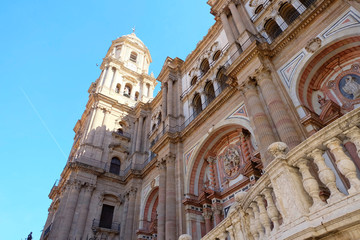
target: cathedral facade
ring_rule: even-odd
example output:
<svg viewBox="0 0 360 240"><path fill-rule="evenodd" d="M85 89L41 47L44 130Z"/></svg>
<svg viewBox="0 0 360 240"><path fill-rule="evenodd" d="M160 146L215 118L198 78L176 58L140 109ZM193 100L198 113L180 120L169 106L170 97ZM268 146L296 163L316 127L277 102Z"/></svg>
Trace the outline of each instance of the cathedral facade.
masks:
<svg viewBox="0 0 360 240"><path fill-rule="evenodd" d="M123 36L113 41L100 66L101 74L88 90L89 99L83 114L74 127L74 143L59 182L51 190L49 196L52 201L41 239L58 240L102 239L115 240L154 239L161 240L192 239L226 240L265 239L360 239L360 50L360 1L354 0L207 0L216 22L185 60L167 57L158 78L147 72L152 61L149 50L134 33ZM158 80L161 84L161 91L154 97L153 92Z"/></svg>

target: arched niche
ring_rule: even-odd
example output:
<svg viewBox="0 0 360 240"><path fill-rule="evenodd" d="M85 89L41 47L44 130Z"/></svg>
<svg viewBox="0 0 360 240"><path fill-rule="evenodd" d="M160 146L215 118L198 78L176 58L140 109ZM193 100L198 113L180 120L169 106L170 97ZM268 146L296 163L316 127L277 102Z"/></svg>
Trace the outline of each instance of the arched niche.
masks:
<svg viewBox="0 0 360 240"><path fill-rule="evenodd" d="M255 161L255 159L250 156L245 156L246 152L243 147L245 146L241 141L240 135L243 131L247 136L245 137L248 148L247 152L257 155L256 145L248 120L237 119L235 120L227 120L225 124L214 128L211 133L206 138L201 141L200 145L194 153L193 152L194 157L188 165L188 170L186 177L185 192L190 195L197 196L203 191L206 190L206 184L204 181L206 172L209 165L208 161L208 157L217 158L217 165L219 173L215 180L215 184L217 188L224 183L221 178L225 178L228 182L233 181L229 185L234 185L239 180L241 175L247 174L247 169L251 164L250 159ZM235 156L231 156L227 160L225 155L232 151L236 151ZM262 167L259 159L258 162L258 167ZM236 166L232 166L231 164L239 164ZM230 163L230 167L225 166ZM254 174L260 174L258 172Z"/></svg>

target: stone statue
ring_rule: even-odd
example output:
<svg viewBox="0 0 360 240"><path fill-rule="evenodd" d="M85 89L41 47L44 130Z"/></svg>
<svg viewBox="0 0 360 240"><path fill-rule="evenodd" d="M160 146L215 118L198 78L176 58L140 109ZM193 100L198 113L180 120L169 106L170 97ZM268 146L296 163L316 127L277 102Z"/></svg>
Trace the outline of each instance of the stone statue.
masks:
<svg viewBox="0 0 360 240"><path fill-rule="evenodd" d="M27 238L27 240L32 240L32 233L31 231Z"/></svg>
<svg viewBox="0 0 360 240"><path fill-rule="evenodd" d="M360 95L360 84L357 83L355 78L352 76L347 76L345 80L346 82L344 86L343 85L342 90L346 93L350 95L353 95L353 98L351 99L355 99L359 97Z"/></svg>

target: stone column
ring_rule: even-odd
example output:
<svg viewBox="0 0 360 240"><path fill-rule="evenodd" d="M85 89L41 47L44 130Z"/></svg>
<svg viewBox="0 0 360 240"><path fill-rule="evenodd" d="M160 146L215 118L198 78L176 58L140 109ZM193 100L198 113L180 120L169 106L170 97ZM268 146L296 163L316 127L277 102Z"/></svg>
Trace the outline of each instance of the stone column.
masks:
<svg viewBox="0 0 360 240"><path fill-rule="evenodd" d="M159 171L159 192L158 213L158 229L157 227L158 233L157 240L165 240L165 220L166 200L166 167L165 160L163 159L159 159L157 163L157 167ZM174 182L174 179L170 180Z"/></svg>
<svg viewBox="0 0 360 240"><path fill-rule="evenodd" d="M126 239L133 239L132 234L136 231L133 231L134 214L136 197L137 189L137 188L132 187L129 192L129 200L128 211L126 220L126 224L125 235Z"/></svg>
<svg viewBox="0 0 360 240"><path fill-rule="evenodd" d="M292 120L289 115L281 98L279 94L279 91L273 82L271 75L269 70L265 69L258 69L255 76L260 87L262 94L267 105L271 116L275 124L276 129L279 134L281 140L287 144L291 148L297 146L301 142Z"/></svg>
<svg viewBox="0 0 360 240"><path fill-rule="evenodd" d="M222 212L222 207L218 205L213 205L212 209L215 220L215 224L218 225L222 220L222 216L221 218Z"/></svg>
<svg viewBox="0 0 360 240"><path fill-rule="evenodd" d="M59 229L58 235L58 239L63 240L67 240L69 236L70 230L72 224L72 220L74 216L76 206L79 195L80 189L81 186L79 181L75 180L75 181L68 182L70 190L67 202L64 211L64 217L62 222L62 226Z"/></svg>
<svg viewBox="0 0 360 240"><path fill-rule="evenodd" d="M176 240L176 198L175 187L176 189L175 182L175 155L171 154L170 154L166 156L166 240Z"/></svg>
<svg viewBox="0 0 360 240"><path fill-rule="evenodd" d="M81 239L83 236L84 231L88 214L89 207L92 194L93 189L94 191L95 186L87 183L84 187L83 190L84 190L83 201L81 205L80 213L79 216L78 223L76 228L75 239Z"/></svg>
<svg viewBox="0 0 360 240"><path fill-rule="evenodd" d="M143 116L140 115L139 120L137 132L136 141L136 146L135 151L139 152L140 150L142 137L143 121Z"/></svg>
<svg viewBox="0 0 360 240"><path fill-rule="evenodd" d="M162 121L165 121L167 114L167 87L166 85L162 85Z"/></svg>
<svg viewBox="0 0 360 240"><path fill-rule="evenodd" d="M245 27L243 22L242 21L239 13L238 10L233 2L230 2L229 4L229 8L233 17L236 27L240 35L245 31Z"/></svg>
<svg viewBox="0 0 360 240"><path fill-rule="evenodd" d="M173 83L172 79L168 79L167 84L168 82L168 86L167 103L167 114L169 115L173 115L173 99L174 95L173 90Z"/></svg>
<svg viewBox="0 0 360 240"><path fill-rule="evenodd" d="M255 83L249 81L239 89L243 92L245 99L245 104L249 112L250 118L255 128L254 130L255 134L258 138L258 142L259 148L261 155L261 160L265 168L269 164L271 157L267 152L267 147L271 144L276 141L273 131L266 114L264 110L257 91Z"/></svg>
<svg viewBox="0 0 360 240"><path fill-rule="evenodd" d="M239 134L241 146L241 150L242 150L244 156L245 162L249 162L251 157L250 154L250 152L247 140L248 136L242 131L240 131Z"/></svg>
<svg viewBox="0 0 360 240"><path fill-rule="evenodd" d="M235 42L234 34L233 33L230 26L227 16L223 11L220 15L221 21L226 34L228 40L230 45Z"/></svg>
<svg viewBox="0 0 360 240"><path fill-rule="evenodd" d="M125 194L124 199L124 206L122 214L121 228L120 231L120 239L122 240L126 240L125 236L126 222L127 222L126 220L128 213L129 197L129 195L127 194Z"/></svg>
<svg viewBox="0 0 360 240"><path fill-rule="evenodd" d="M110 66L106 66L103 74L103 77L102 77L100 86L102 87L104 85L106 78L107 80L108 75L110 75L109 72L110 70Z"/></svg>
<svg viewBox="0 0 360 240"><path fill-rule="evenodd" d="M102 147L104 143L104 139L106 134L106 129L107 123L106 125L108 114L109 116L110 112L108 109L104 109L104 116L101 128L101 131L99 140L96 144L96 146Z"/></svg>
<svg viewBox="0 0 360 240"><path fill-rule="evenodd" d="M131 151L134 152L135 152L136 148L136 141L137 137L138 127L139 123L138 125L138 121L139 120L135 121L134 131L133 133L134 137L132 138L133 142L132 141Z"/></svg>
<svg viewBox="0 0 360 240"><path fill-rule="evenodd" d="M67 186L64 186L62 196L61 196L59 205L56 211L55 216L51 230L49 235L49 239L55 238L58 236L58 232L60 229L61 224L63 223L62 219L63 219L64 212L66 205L67 200L69 195L70 189L69 185L65 185Z"/></svg>
<svg viewBox="0 0 360 240"><path fill-rule="evenodd" d="M113 70L113 77L112 75L110 86L110 90L114 91L113 90L114 86L113 87L116 77L117 69L115 68L111 69Z"/></svg>
<svg viewBox="0 0 360 240"><path fill-rule="evenodd" d="M95 126L94 126L98 120L99 120L99 113L100 109L96 106L95 105L92 109L93 112L91 121L89 125L87 137L85 140L86 143L92 144L95 134ZM94 123L95 121L95 124Z"/></svg>
<svg viewBox="0 0 360 240"><path fill-rule="evenodd" d="M212 228L211 223L212 212L211 209L207 208L203 208L203 214L202 214L205 220L205 229L206 233L210 232Z"/></svg>

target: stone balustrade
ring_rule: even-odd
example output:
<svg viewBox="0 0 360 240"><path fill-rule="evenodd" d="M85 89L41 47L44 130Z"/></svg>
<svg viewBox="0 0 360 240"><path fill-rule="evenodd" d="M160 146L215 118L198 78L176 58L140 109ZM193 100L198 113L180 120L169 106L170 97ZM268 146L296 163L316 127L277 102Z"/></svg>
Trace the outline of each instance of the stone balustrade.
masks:
<svg viewBox="0 0 360 240"><path fill-rule="evenodd" d="M236 201L230 209L227 217L201 239L205 240L216 239L224 240L228 238L232 240L255 239L294 239L321 238L330 235L345 239L349 236L360 236L360 187L359 172L344 145L346 141L355 144L357 155L360 151L360 109L356 109L338 119L313 135L288 152L288 148L285 143L277 142L270 145L268 151L274 156L274 160L267 166L262 176L248 192L241 192L235 195Z"/></svg>

